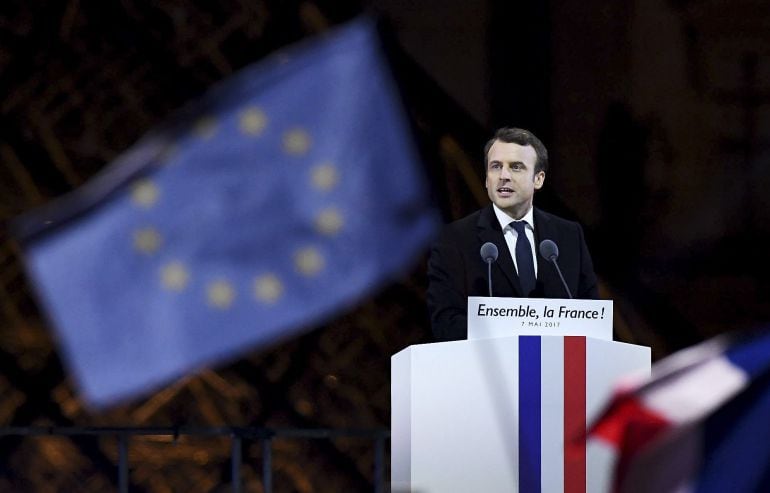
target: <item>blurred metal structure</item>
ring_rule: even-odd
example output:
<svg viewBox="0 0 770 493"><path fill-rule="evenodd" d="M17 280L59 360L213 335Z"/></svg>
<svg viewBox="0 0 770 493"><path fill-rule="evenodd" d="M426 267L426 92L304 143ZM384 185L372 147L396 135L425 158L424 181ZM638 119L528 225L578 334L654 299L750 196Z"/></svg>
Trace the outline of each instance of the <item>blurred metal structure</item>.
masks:
<svg viewBox="0 0 770 493"><path fill-rule="evenodd" d="M149 428L131 427L96 427L88 428L66 427L0 427L0 436L37 437L45 436L54 437L68 437L75 439L86 436L117 439L117 483L119 493L127 493L129 489L129 449L131 439L142 436L161 437L170 437L173 444L186 437L229 437L231 441L230 472L229 485L233 493L240 493L242 489L241 469L243 457L244 441L255 441L260 443L262 451L261 458L263 492L268 493L272 492L272 445L274 440L284 439L307 440L319 439L330 440L338 438L359 438L371 441L375 451L375 461L372 476L373 489L375 493L384 492L385 482L384 474L385 442L389 436L389 431L373 429L366 430L344 429L283 429L223 427L153 427Z"/></svg>

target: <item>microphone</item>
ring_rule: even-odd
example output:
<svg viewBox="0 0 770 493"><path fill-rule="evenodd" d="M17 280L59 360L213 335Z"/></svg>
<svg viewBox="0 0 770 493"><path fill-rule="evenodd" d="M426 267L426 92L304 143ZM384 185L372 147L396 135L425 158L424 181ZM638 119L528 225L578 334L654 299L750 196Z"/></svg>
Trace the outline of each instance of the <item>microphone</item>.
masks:
<svg viewBox="0 0 770 493"><path fill-rule="evenodd" d="M490 242L486 242L481 246L480 253L482 259L487 263L488 267L488 278L489 296L493 297L492 290L491 267L492 263L496 261L498 257L498 249L495 244Z"/></svg>
<svg viewBox="0 0 770 493"><path fill-rule="evenodd" d="M542 257L553 264L557 272L566 292L571 300L573 297L567 285L557 262L559 251L556 243L549 239L544 239L539 246L539 251Z"/></svg>

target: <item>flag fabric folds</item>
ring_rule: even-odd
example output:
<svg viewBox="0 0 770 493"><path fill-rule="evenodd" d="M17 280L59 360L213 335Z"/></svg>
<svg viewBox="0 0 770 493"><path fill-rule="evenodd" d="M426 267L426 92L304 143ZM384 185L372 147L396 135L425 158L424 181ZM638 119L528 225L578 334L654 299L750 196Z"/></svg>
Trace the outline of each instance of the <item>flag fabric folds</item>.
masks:
<svg viewBox="0 0 770 493"><path fill-rule="evenodd" d="M650 380L632 385L619 392L602 417L593 424L589 436L589 446L604 448L616 458L614 492L689 492L700 493L723 492L742 493L770 491L770 329L720 337L676 354L654 365Z"/></svg>
<svg viewBox="0 0 770 493"><path fill-rule="evenodd" d="M64 356L88 402L101 407L140 394L193 370L286 338L343 310L407 268L430 240L439 218L433 210L412 137L372 20L360 18L317 40L307 41L235 74L164 126L148 134L99 176L69 196L23 218L18 223L27 269L62 346Z"/></svg>

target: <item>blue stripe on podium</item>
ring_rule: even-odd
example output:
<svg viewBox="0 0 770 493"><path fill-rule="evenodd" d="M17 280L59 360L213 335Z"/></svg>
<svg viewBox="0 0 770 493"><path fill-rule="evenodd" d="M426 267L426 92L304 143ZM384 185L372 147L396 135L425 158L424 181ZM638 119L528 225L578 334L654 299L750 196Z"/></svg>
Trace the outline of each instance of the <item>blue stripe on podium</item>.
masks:
<svg viewBox="0 0 770 493"><path fill-rule="evenodd" d="M541 340L539 336L520 336L519 341L519 468L519 493L540 493L541 489Z"/></svg>

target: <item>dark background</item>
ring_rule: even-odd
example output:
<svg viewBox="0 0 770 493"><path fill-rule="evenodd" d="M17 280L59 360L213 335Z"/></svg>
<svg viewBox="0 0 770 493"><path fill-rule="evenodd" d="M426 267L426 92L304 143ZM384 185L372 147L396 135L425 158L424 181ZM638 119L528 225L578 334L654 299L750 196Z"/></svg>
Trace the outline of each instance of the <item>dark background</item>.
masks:
<svg viewBox="0 0 770 493"><path fill-rule="evenodd" d="M30 294L6 221L82 184L169 114L239 68L291 42L317 34L364 11L381 14L389 52L425 158L428 173L446 220L462 217L485 203L481 149L496 126L509 125L533 129L550 149L552 168L536 204L580 221L585 227L604 296L615 300L616 339L651 346L655 359L721 332L764 325L768 317L768 264L763 256L770 227L768 201L770 138L770 5L761 0L661 0L463 1L459 0L301 1L33 1L9 0L0 7L0 303L0 426L121 426L210 425L373 428L389 426L389 356L410 344L430 341L424 303L425 267L423 258L413 271L352 311L298 339L184 379L147 398L99 414L84 408L61 366L53 339ZM0 491L101 491L114 489L117 454L114 439L0 438ZM228 440L145 438L131 442L131 491L220 491L229 486ZM274 461L276 491L361 491L371 487L374 453L369 442L352 439L327 441L277 440ZM243 474L245 491L261 491L259 445L245 444Z"/></svg>

